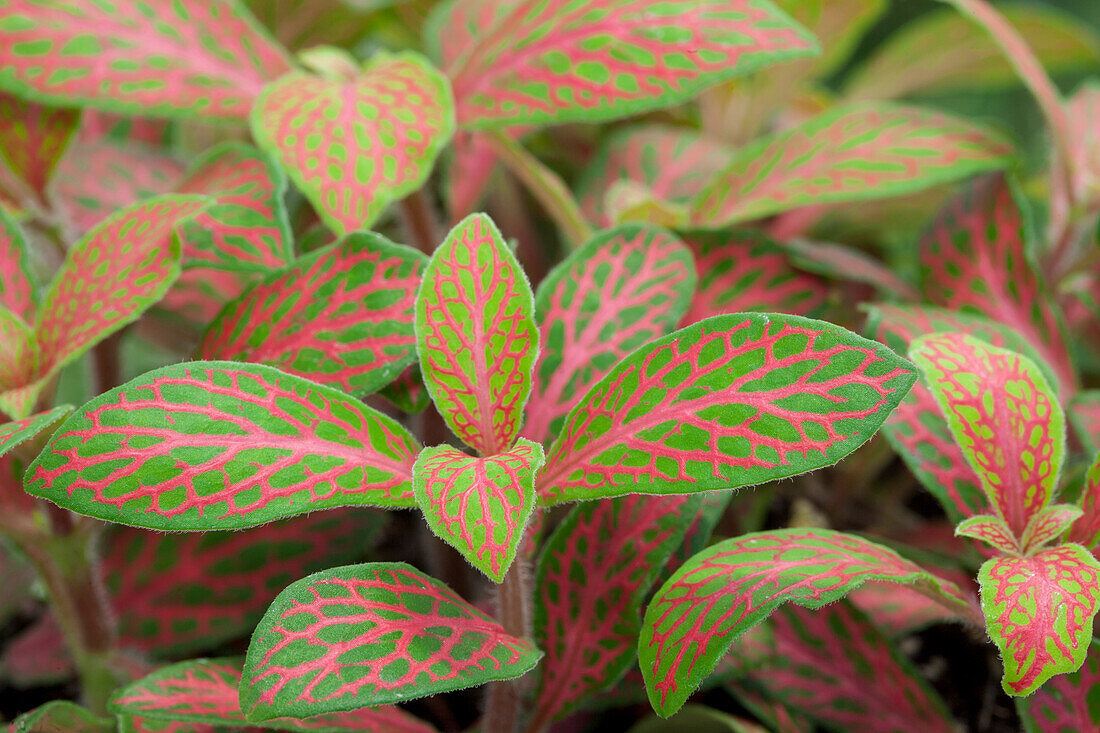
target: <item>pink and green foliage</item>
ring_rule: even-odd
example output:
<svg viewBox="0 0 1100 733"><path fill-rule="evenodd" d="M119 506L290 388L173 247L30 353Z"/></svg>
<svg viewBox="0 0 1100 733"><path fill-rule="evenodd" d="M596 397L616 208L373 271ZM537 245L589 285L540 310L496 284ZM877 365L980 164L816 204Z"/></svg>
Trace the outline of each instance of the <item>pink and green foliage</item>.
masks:
<svg viewBox="0 0 1100 733"><path fill-rule="evenodd" d="M812 718L831 729L877 733L907 733L912 730L948 732L957 729L942 700L924 683L914 669L867 616L845 599L813 611L793 606L779 607L768 621L765 644L735 644L732 653L749 669L747 679L768 697L794 713Z"/></svg>
<svg viewBox="0 0 1100 733"><path fill-rule="evenodd" d="M1028 524L1021 539L1021 543L1024 554L1031 554L1062 537L1071 526L1084 514L1081 507L1069 504L1053 504L1034 514Z"/></svg>
<svg viewBox="0 0 1100 733"><path fill-rule="evenodd" d="M292 581L329 566L362 560L378 534L381 516L361 509L336 509L273 523L243 531L163 534L127 527L117 527L103 539L101 564L104 586L116 617L121 645L157 656L209 651L221 642L248 635L278 592Z"/></svg>
<svg viewBox="0 0 1100 733"><path fill-rule="evenodd" d="M887 265L872 255L861 250L830 242L805 240L792 240L781 243L783 248L789 253L791 262L799 269L835 280L870 285L884 296L893 296L903 300L918 301L920 297L916 289Z"/></svg>
<svg viewBox="0 0 1100 733"><path fill-rule="evenodd" d="M400 410L410 414L422 413L431 403L431 399L423 382L419 364L414 362L411 366L402 371L394 381L379 390L378 394Z"/></svg>
<svg viewBox="0 0 1100 733"><path fill-rule="evenodd" d="M389 383L415 359L413 309L425 256L370 232L356 232L329 246L298 259L288 269L271 274L224 309L208 328L197 351L199 358L235 360L264 363L354 394L370 393Z"/></svg>
<svg viewBox="0 0 1100 733"><path fill-rule="evenodd" d="M848 599L871 619L877 628L896 638L911 635L935 624L956 622L960 620L956 613L910 587L887 583L870 583L849 594ZM957 569L936 568L935 573L958 586L966 593L976 595L977 587L971 574Z"/></svg>
<svg viewBox="0 0 1100 733"><path fill-rule="evenodd" d="M1020 333L1055 370L1061 392L1072 392L1077 382L1063 337L1060 318L1031 261L1026 219L1015 199L1009 181L1001 174L977 180L949 202L920 242L924 292L932 303L955 311L976 313L1002 323Z"/></svg>
<svg viewBox="0 0 1100 733"><path fill-rule="evenodd" d="M52 0L9 0L0 7L0 30L6 41L0 60L0 88L35 99L66 105L83 104L129 114L244 119L264 84L290 69L285 53L261 32L252 17L234 0L189 0L186 4L165 0L118 0L110 4L93 0L71 0L60 6Z"/></svg>
<svg viewBox="0 0 1100 733"><path fill-rule="evenodd" d="M897 196L1005 166L1012 149L1008 144L991 132L962 119L914 107L860 104L833 108L799 126L756 141L739 150L728 167L693 199L694 222L703 226L716 226L751 220L805 206Z"/></svg>
<svg viewBox="0 0 1100 733"><path fill-rule="evenodd" d="M609 137L588 167L578 187L578 197L585 212L591 220L608 226L612 223L604 204L613 185L618 182L630 182L641 186L656 199L664 202L684 204L699 192L711 178L727 166L732 156L732 151L720 141L702 135L687 128L678 128L661 125L645 125L623 129Z"/></svg>
<svg viewBox="0 0 1100 733"><path fill-rule="evenodd" d="M278 157L291 178L334 232L344 233L369 227L390 203L420 188L430 173L435 159L454 131L454 113L448 84L438 71L417 54L408 52L396 55L378 54L363 68L349 75L318 76L294 71L265 87L251 114L252 132L258 144Z"/></svg>
<svg viewBox="0 0 1100 733"><path fill-rule="evenodd" d="M64 731L68 733L113 733L115 729L114 721L107 717L100 716L74 703L66 701L52 701L36 708L16 718L6 729L12 733L28 733L42 731Z"/></svg>
<svg viewBox="0 0 1100 733"><path fill-rule="evenodd" d="M465 443L487 456L508 451L521 427L523 411L531 391L531 375L538 352L539 335L534 319L533 297L525 275L494 224L485 214L469 215L452 230L430 258L416 303L415 328L418 353L425 385L450 428Z"/></svg>
<svg viewBox="0 0 1100 733"><path fill-rule="evenodd" d="M597 122L682 103L706 87L780 61L812 55L819 51L812 37L767 0L704 0L688 6L656 0L632 0L584 6L561 0L455 0L440 7L428 24L424 35L430 39L447 37L436 44L454 90L459 125L469 128L493 128L516 124L546 124L573 121Z"/></svg>
<svg viewBox="0 0 1100 733"><path fill-rule="evenodd" d="M1026 698L1017 698L1017 707L1026 733L1077 733L1100 728L1100 708L1096 703L1100 681L1100 641L1093 640L1084 663L1076 672L1053 677L1034 694Z"/></svg>
<svg viewBox="0 0 1100 733"><path fill-rule="evenodd" d="M942 409L950 430L971 468L976 472L993 512L1006 523L1015 538L1022 537L1030 519L1049 505L1057 483L1065 453L1064 414L1041 370L1028 358L959 333L942 333L919 337L910 344L910 356L924 372L925 380Z"/></svg>
<svg viewBox="0 0 1100 733"><path fill-rule="evenodd" d="M544 461L543 448L532 441L521 439L507 452L475 458L449 446L429 447L421 452L413 468L413 485L416 501L433 532L460 552L469 562L495 582L500 583L514 560L528 521L535 507L534 476Z"/></svg>
<svg viewBox="0 0 1100 733"><path fill-rule="evenodd" d="M325 570L294 583L281 593L258 626L248 651L241 689L241 704L250 722L282 716L299 717L379 705L519 676L532 669L542 655L529 641L510 635L498 624L439 582L402 563L376 563Z"/></svg>
<svg viewBox="0 0 1100 733"><path fill-rule="evenodd" d="M140 716L148 719L218 725L241 726L247 723L238 696L241 673L241 660L232 658L188 660L164 668L115 692L110 704L111 711L117 714ZM347 712L324 714L303 719L277 718L264 721L264 728L295 731L316 731L320 733L341 733L351 730L379 733L430 733L433 729L427 724L394 706L380 706Z"/></svg>
<svg viewBox="0 0 1100 733"><path fill-rule="evenodd" d="M1100 451L1100 390L1087 390L1077 394L1067 407L1067 415L1079 441L1091 452Z"/></svg>
<svg viewBox="0 0 1100 733"><path fill-rule="evenodd" d="M753 485L831 465L868 440L917 379L906 363L884 347L835 326L800 317L771 314L736 314L713 317L651 342L622 360L582 398L565 419L561 436L551 445L538 485L542 504L613 497L627 493L670 494Z"/></svg>
<svg viewBox="0 0 1100 733"><path fill-rule="evenodd" d="M953 612L966 616L970 607L958 588L887 548L853 535L818 529L789 529L743 535L714 545L692 557L657 592L646 611L639 643L639 657L651 704L659 714L666 717L678 710L725 654L735 640L787 601L815 610L841 598L870 580L909 584Z"/></svg>
<svg viewBox="0 0 1100 733"><path fill-rule="evenodd" d="M1022 539L1017 537L1001 517L987 514L982 514L969 517L957 525L956 535L976 539L1005 554L1020 554L1022 550Z"/></svg>
<svg viewBox="0 0 1100 733"><path fill-rule="evenodd" d="M545 723L571 710L595 694L608 689L625 674L635 661L643 600L675 549L683 542L687 526L683 519L698 512L702 496L651 497L631 494L615 500L581 503L570 512L546 543L536 570L534 624L536 639L546 656L540 664L541 676L534 706L534 718Z"/></svg>
<svg viewBox="0 0 1100 733"><path fill-rule="evenodd" d="M686 234L685 239L691 247L699 280L691 305L681 322L685 326L712 316L750 311L758 311L810 315L821 307L825 299L825 286L818 278L791 267L788 255L779 245L761 234L749 231L713 231L697 230Z"/></svg>
<svg viewBox="0 0 1100 733"><path fill-rule="evenodd" d="M1100 455L1098 455L1087 473L1080 499L1080 504L1083 514L1072 526L1067 535L1068 541L1080 544L1089 549L1095 548L1100 541Z"/></svg>
<svg viewBox="0 0 1100 733"><path fill-rule="evenodd" d="M0 92L0 166L5 166L32 198L32 204L41 205L45 203L47 186L79 123L80 113L76 110L45 107ZM20 191L9 191L14 197L19 198Z"/></svg>
<svg viewBox="0 0 1100 733"><path fill-rule="evenodd" d="M1100 606L1100 563L1082 546L1070 543L1039 551L1026 557L1008 556L986 560L979 573L982 609L986 618L989 636L998 645L1005 667L1002 687L1010 695L1024 696L1032 693L1053 676L1078 670L1084 661L1093 636L1093 618Z"/></svg>
<svg viewBox="0 0 1100 733"><path fill-rule="evenodd" d="M691 253L683 242L669 232L648 225L626 224L602 232L564 260L541 283L535 298L535 312L542 343L534 370L532 392L523 434L535 440L546 441L557 435L566 414L582 395L622 358L646 342L669 333L684 314L697 284Z"/></svg>
<svg viewBox="0 0 1100 733"><path fill-rule="evenodd" d="M43 432L48 428L65 418L73 409L68 406L58 406L47 411L8 423L0 424L0 457L18 446Z"/></svg>
<svg viewBox="0 0 1100 733"><path fill-rule="evenodd" d="M21 229L8 214L0 209L0 309L4 309L27 324L34 323L38 300L38 284L31 266L26 240Z"/></svg>
<svg viewBox="0 0 1100 733"><path fill-rule="evenodd" d="M412 506L411 468L419 447L412 435L398 423L341 392L265 366L225 362L194 362L157 369L90 401L62 425L47 448L28 470L27 491L71 510L108 521L161 530L239 529L318 509L354 505L401 507Z"/></svg>

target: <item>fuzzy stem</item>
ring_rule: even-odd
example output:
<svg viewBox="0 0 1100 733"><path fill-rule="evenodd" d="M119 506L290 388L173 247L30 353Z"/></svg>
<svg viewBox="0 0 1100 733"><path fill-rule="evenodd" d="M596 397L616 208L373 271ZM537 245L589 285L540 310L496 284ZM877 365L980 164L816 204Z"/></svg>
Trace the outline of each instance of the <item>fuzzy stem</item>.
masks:
<svg viewBox="0 0 1100 733"><path fill-rule="evenodd" d="M498 604L502 625L507 633L519 637L529 637L529 619L527 609L527 586L523 562L518 559L507 572L498 590ZM523 690L521 679L491 683L488 692L488 703L483 729L484 733L515 733L518 727Z"/></svg>

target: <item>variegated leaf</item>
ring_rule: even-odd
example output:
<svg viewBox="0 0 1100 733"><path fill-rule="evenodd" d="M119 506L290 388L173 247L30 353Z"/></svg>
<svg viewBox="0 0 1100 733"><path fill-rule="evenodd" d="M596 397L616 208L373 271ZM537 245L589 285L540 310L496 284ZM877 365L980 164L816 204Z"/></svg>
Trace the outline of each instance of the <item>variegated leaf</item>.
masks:
<svg viewBox="0 0 1100 733"><path fill-rule="evenodd" d="M1030 554L1061 537L1083 514L1082 507L1066 504L1057 504L1049 506L1032 516L1021 538L1021 543L1025 554Z"/></svg>
<svg viewBox="0 0 1100 733"><path fill-rule="evenodd" d="M55 407L46 411L12 422L0 424L0 456L4 455L21 444L33 438L69 415L72 411L72 407L66 405Z"/></svg>
<svg viewBox="0 0 1100 733"><path fill-rule="evenodd" d="M672 494L742 487L801 473L834 463L868 440L917 379L907 363L883 347L830 324L794 316L770 314L734 314L711 318L644 345L620 362L590 390L566 418L562 433L549 449L537 486L542 504L612 497L628 493Z"/></svg>
<svg viewBox="0 0 1100 733"><path fill-rule="evenodd" d="M956 535L977 539L1002 553L1013 554L1021 554L1023 543L1013 532L1001 517L987 514L982 514L970 517L959 523L956 529Z"/></svg>
<svg viewBox="0 0 1100 733"><path fill-rule="evenodd" d="M243 528L322 508L353 505L412 506L411 468L419 446L405 427L338 391L265 366L223 362L193 362L156 369L87 403L60 427L50 444L28 470L28 491L72 510L108 521L163 530L205 530Z"/></svg>
<svg viewBox="0 0 1100 733"><path fill-rule="evenodd" d="M32 270L26 240L21 229L12 217L0 208L0 308L4 308L28 324L33 324L36 314L38 299L38 283Z"/></svg>
<svg viewBox="0 0 1100 733"><path fill-rule="evenodd" d="M1069 541L1081 544L1088 549L1094 549L1100 540L1100 455L1097 455L1085 478L1085 482L1080 499L1080 504L1083 514L1071 527L1066 537Z"/></svg>
<svg viewBox="0 0 1100 733"><path fill-rule="evenodd" d="M46 190L59 161L65 152L80 120L80 113L76 110L51 108L32 103L0 92L0 165L4 164L35 199L36 203L43 204L47 201Z"/></svg>
<svg viewBox="0 0 1100 733"><path fill-rule="evenodd" d="M1084 664L1075 672L1054 677L1047 682L1034 694L1026 698L1017 698L1017 707L1026 733L1077 733L1088 730L1100 729L1100 708L1096 703L1100 681L1100 641L1094 639L1090 647Z"/></svg>
<svg viewBox="0 0 1100 733"><path fill-rule="evenodd" d="M65 733L112 733L115 729L114 721L107 717L100 716L74 703L67 701L51 701L17 717L7 729L13 733L31 733L61 731Z"/></svg>

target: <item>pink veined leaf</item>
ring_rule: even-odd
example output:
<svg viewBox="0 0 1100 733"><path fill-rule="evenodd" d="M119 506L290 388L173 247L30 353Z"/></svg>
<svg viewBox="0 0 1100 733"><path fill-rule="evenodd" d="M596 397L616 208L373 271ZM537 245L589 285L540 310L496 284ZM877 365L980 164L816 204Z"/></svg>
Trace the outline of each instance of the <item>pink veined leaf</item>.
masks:
<svg viewBox="0 0 1100 733"><path fill-rule="evenodd" d="M268 364L354 394L370 393L390 382L415 359L413 310L425 256L368 231L347 235L341 242L298 259L286 270L272 274L224 309L208 328L197 350L199 358L236 360Z"/></svg>
<svg viewBox="0 0 1100 733"><path fill-rule="evenodd" d="M265 366L225 362L192 362L154 370L83 405L62 427L28 470L27 491L71 510L108 521L162 530L237 529L324 508L357 505L412 507L411 468L420 446L403 426L339 391Z"/></svg>
<svg viewBox="0 0 1100 733"><path fill-rule="evenodd" d="M77 110L51 108L32 103L0 92L0 164L6 164L9 169L35 198L37 203L44 204L46 200L46 188L79 123L81 113Z"/></svg>
<svg viewBox="0 0 1100 733"><path fill-rule="evenodd" d="M953 310L973 312L1003 323L1019 332L1055 370L1061 392L1072 392L1077 380L1063 336L1061 319L1030 258L1027 242L1027 224L1007 179L1002 174L979 179L947 204L920 242L924 292L933 303Z"/></svg>
<svg viewBox="0 0 1100 733"><path fill-rule="evenodd" d="M209 267L192 267L181 272L180 276L158 304L154 312L161 322L167 322L170 326L182 329L197 340L226 306L230 302L240 297L249 287L258 283L263 277L261 272L238 272Z"/></svg>
<svg viewBox="0 0 1100 733"><path fill-rule="evenodd" d="M74 675L75 670L64 634L53 611L46 611L33 623L7 642L0 658L0 674L7 681L22 689L62 683ZM9 507L5 506L3 510L8 511Z"/></svg>
<svg viewBox="0 0 1100 733"><path fill-rule="evenodd" d="M51 701L17 717L6 729L12 733L25 733L33 731L65 731L65 733L114 733L116 728L115 721L108 717L101 717L74 703L67 701Z"/></svg>
<svg viewBox="0 0 1100 733"><path fill-rule="evenodd" d="M837 107L796 127L759 140L740 149L729 166L695 197L692 206L696 224L711 227L760 218L804 206L890 197L914 192L1006 165L1012 148L992 132L967 121L917 107L860 104Z"/></svg>
<svg viewBox="0 0 1100 733"><path fill-rule="evenodd" d="M411 366L407 367L394 381L379 390L377 394L399 409L409 414L417 414L423 412L431 403L431 399L423 382L419 365L415 361Z"/></svg>
<svg viewBox="0 0 1100 733"><path fill-rule="evenodd" d="M0 308L5 308L26 323L33 323L36 316L38 297L38 284L31 268L28 248L23 232L13 218L0 209Z"/></svg>
<svg viewBox="0 0 1100 733"><path fill-rule="evenodd" d="M863 251L844 245L821 241L793 240L784 242L780 246L791 255L790 261L799 268L834 280L863 283L872 286L884 296L892 296L902 300L917 301L921 299L918 290L897 275L889 266Z"/></svg>
<svg viewBox="0 0 1100 733"><path fill-rule="evenodd" d="M725 168L732 158L732 150L720 141L701 134L692 129L650 124L623 129L611 135L599 150L578 184L578 197L585 214L593 221L609 226L612 222L604 208L607 193L616 181L636 182L660 201L684 203L698 193L712 177Z"/></svg>
<svg viewBox="0 0 1100 733"><path fill-rule="evenodd" d="M629 223L600 233L556 267L542 282L535 296L535 310L541 341L523 435L542 442L556 437L566 414L579 398L624 356L645 343L672 330L686 310L697 283L691 253L679 238L660 228Z"/></svg>
<svg viewBox="0 0 1100 733"><path fill-rule="evenodd" d="M272 600L290 582L323 568L363 560L377 537L383 516L366 510L351 508L327 510L242 531L163 534L129 527L114 527L103 539L100 552L103 584L117 620L120 646L149 654L178 656L210 651L223 642L248 636Z"/></svg>
<svg viewBox="0 0 1100 733"><path fill-rule="evenodd" d="M1026 698L1017 698L1017 707L1026 733L1076 733L1100 728L1100 710L1095 703L1100 683L1100 641L1093 640L1084 663L1076 672L1053 677L1032 695Z"/></svg>
<svg viewBox="0 0 1100 733"><path fill-rule="evenodd" d="M533 316L533 297L524 272L490 218L483 214L474 214L458 223L432 255L425 271L415 310L415 334L424 382L443 418L462 441L486 456L504 452L514 443L531 389L531 375L538 352L539 334Z"/></svg>
<svg viewBox="0 0 1100 733"><path fill-rule="evenodd" d="M331 569L293 583L280 594L258 626L248 650L241 689L241 705L250 721L268 720L278 716L303 717L389 703L516 677L532 669L542 655L529 641L509 635L497 622L479 611L446 586L403 563L372 563Z"/></svg>
<svg viewBox="0 0 1100 733"><path fill-rule="evenodd" d="M818 48L810 35L766 0L702 1L687 6L662 4L653 0L622 0L597 6L573 6L563 0L543 3L527 0L459 0L441 6L426 24L425 37L454 36L438 44L444 67L454 88L459 125L470 128L490 128L516 124L555 124L570 121L597 122L685 102L707 86L750 72L768 64L814 54Z"/></svg>
<svg viewBox="0 0 1100 733"><path fill-rule="evenodd" d="M1020 554L1025 543L1018 539L1002 518L994 515L982 514L969 517L960 523L955 530L957 535L980 540L991 547L1004 553L1015 555Z"/></svg>
<svg viewBox="0 0 1100 733"><path fill-rule="evenodd" d="M639 656L651 703L658 714L666 717L677 711L727 651L733 641L772 613L781 604L788 601L814 610L843 597L866 582L875 580L909 584L961 616L968 614L970 608L958 588L885 547L856 536L823 529L789 529L743 535L714 545L694 556L658 590L646 611L639 643Z"/></svg>
<svg viewBox="0 0 1100 733"><path fill-rule="evenodd" d="M824 285L817 277L794 269L790 264L790 259L780 246L755 232L711 232L700 230L685 234L685 240L692 249L700 281L688 311L681 320L681 325L686 326L712 316L750 311L778 312L799 315L810 315L824 304L826 292Z"/></svg>
<svg viewBox="0 0 1100 733"><path fill-rule="evenodd" d="M682 542L687 526L682 519L698 510L702 496L653 497L633 495L607 501L580 503L565 518L547 542L536 569L534 625L536 638L546 655L540 665L542 672L532 719L544 724L575 708L595 693L611 688L635 662L643 599L676 547Z"/></svg>
<svg viewBox="0 0 1100 733"><path fill-rule="evenodd" d="M895 637L911 635L933 624L959 621L958 615L925 595L907 586L889 583L869 583L849 594L849 600L869 617L877 627ZM954 583L968 594L972 585L975 596L977 587L971 574L958 571L947 572L938 567L934 573Z"/></svg>
<svg viewBox="0 0 1100 733"><path fill-rule="evenodd" d="M542 446L521 438L514 447L503 453L475 458L447 445L425 448L418 457L413 469L413 483L416 500L432 532L455 548L474 566L495 582L500 584L514 559L528 521L535 507L534 478L544 459Z"/></svg>
<svg viewBox="0 0 1100 733"><path fill-rule="evenodd" d="M0 410L7 412L16 418L25 415L24 403L32 401L37 392L30 389L26 395L21 394L23 385L35 383L39 354L32 327L7 309L0 306L0 369ZM26 404L26 409L30 409L30 405Z"/></svg>
<svg viewBox="0 0 1100 733"><path fill-rule="evenodd" d="M1083 515L1073 524L1067 535L1067 541L1078 543L1089 549L1095 548L1100 540L1100 455L1098 455L1087 473L1080 500Z"/></svg>
<svg viewBox="0 0 1100 733"><path fill-rule="evenodd" d="M1100 451L1100 390L1087 390L1077 394L1067 407L1067 413L1078 437L1087 450L1094 452Z"/></svg>
<svg viewBox="0 0 1100 733"><path fill-rule="evenodd" d="M453 222L475 211L478 204L482 199L498 162L498 158L487 136L476 131L456 130L451 142L452 154L447 179L447 205ZM511 138L517 140L530 129L525 126L517 126L503 130Z"/></svg>
<svg viewBox="0 0 1100 733"><path fill-rule="evenodd" d="M110 711L117 714L194 723L237 726L247 723L241 708L238 690L241 679L241 660L234 658L188 660L168 666L115 692L109 704ZM317 731L323 733L343 733L348 730L365 731L372 733L430 733L434 728L396 707L387 705L344 712L319 715L302 719L278 718L265 721L264 728L295 731Z"/></svg>
<svg viewBox="0 0 1100 733"><path fill-rule="evenodd" d="M910 344L910 358L921 368L924 378L940 406L955 441L978 478L994 513L1004 521L1015 536L1020 538L1031 518L1046 507L1053 495L1065 455L1065 424L1063 412L1043 374L1029 358L958 333L942 333L919 337Z"/></svg>
<svg viewBox="0 0 1100 733"><path fill-rule="evenodd" d="M731 653L740 655L749 668L747 679L767 695L794 712L818 720L831 729L877 733L908 733L914 730L948 733L957 729L946 707L913 667L865 614L845 599L814 611L787 605L776 609L768 624L771 632L769 642L756 649L744 649L738 644ZM876 583L869 586L906 588L892 584Z"/></svg>
<svg viewBox="0 0 1100 733"><path fill-rule="evenodd" d="M388 204L420 188L431 171L435 159L454 130L453 108L448 84L441 74L418 54L407 52L395 55L379 53L358 74L347 78L327 78L294 71L265 87L251 114L251 126L256 143L279 158L290 176L329 226L339 234L369 228Z"/></svg>
<svg viewBox="0 0 1100 733"><path fill-rule="evenodd" d="M244 119L264 84L291 68L284 51L259 30L259 26L235 0L189 0L186 4L165 0L122 0L109 4L88 0L70 0L61 6L51 0L10 0L0 10L0 31L7 41L0 57L0 88L28 97L66 105L82 104L116 112L144 115Z"/></svg>
<svg viewBox="0 0 1100 733"><path fill-rule="evenodd" d="M1100 603L1100 563L1084 548L1074 543L1041 550L1028 557L1000 557L985 561L979 572L980 596L989 636L1000 650L1005 669L1002 685L1006 693L1015 696L1027 696L1053 676L1076 671L1083 663L1093 635L1093 618Z"/></svg>
<svg viewBox="0 0 1100 733"><path fill-rule="evenodd" d="M618 363L569 413L536 484L542 505L610 497L629 493L672 494L741 487L795 475L834 463L868 440L913 384L917 375L890 350L831 324L799 317L773 314L734 314L710 318L646 344Z"/></svg>
<svg viewBox="0 0 1100 733"><path fill-rule="evenodd" d="M174 125L171 120L119 115L90 108L82 109L79 136L83 142L101 140L107 138L136 143L155 148L170 144Z"/></svg>
<svg viewBox="0 0 1100 733"><path fill-rule="evenodd" d="M4 455L21 444L35 437L51 426L59 422L72 412L72 407L64 405L21 419L6 423L0 425L0 455Z"/></svg>
<svg viewBox="0 0 1100 733"><path fill-rule="evenodd" d="M1066 504L1055 504L1047 507L1033 516L1024 532L1021 543L1025 554L1030 554L1059 538L1082 516L1083 512L1082 508L1074 505Z"/></svg>

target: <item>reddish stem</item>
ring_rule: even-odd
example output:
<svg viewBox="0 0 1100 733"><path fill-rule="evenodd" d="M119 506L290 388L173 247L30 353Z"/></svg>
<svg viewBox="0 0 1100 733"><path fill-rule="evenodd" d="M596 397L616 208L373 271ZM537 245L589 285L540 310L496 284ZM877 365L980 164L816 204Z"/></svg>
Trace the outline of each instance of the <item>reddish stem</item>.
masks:
<svg viewBox="0 0 1100 733"><path fill-rule="evenodd" d="M517 637L529 637L528 596L525 569L521 560L517 559L506 574L503 582L498 589L498 600L500 619L506 632ZM518 727L523 690L521 679L490 683L487 708L483 729L484 733L515 733Z"/></svg>

